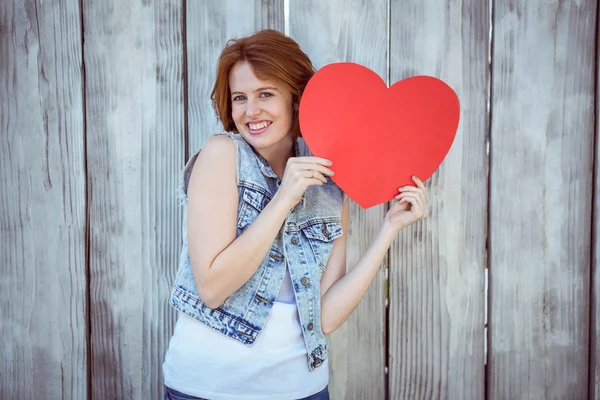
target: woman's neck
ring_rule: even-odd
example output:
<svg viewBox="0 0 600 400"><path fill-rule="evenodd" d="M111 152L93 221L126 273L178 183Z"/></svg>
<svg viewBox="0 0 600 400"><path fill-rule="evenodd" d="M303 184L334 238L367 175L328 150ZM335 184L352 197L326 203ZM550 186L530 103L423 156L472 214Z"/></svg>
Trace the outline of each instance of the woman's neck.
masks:
<svg viewBox="0 0 600 400"><path fill-rule="evenodd" d="M260 150L259 153L268 163L275 174L281 178L282 178L289 158L294 156L294 149L292 141L286 141L268 149Z"/></svg>

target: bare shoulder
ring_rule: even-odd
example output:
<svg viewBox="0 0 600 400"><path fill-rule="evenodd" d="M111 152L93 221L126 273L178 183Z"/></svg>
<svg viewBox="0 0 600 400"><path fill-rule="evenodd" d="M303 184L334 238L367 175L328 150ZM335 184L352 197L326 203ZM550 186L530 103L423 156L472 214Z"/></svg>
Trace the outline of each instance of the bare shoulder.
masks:
<svg viewBox="0 0 600 400"><path fill-rule="evenodd" d="M188 193L192 194L203 187L209 186L214 189L215 185L222 188L225 185L235 184L235 175L236 171L235 164L235 145L230 137L223 135L215 135L208 139L202 149L199 153L190 177Z"/></svg>
<svg viewBox="0 0 600 400"><path fill-rule="evenodd" d="M204 156L213 158L228 157L233 158L234 156L235 149L233 141L231 138L225 135L214 135L208 139L202 148L200 152L199 156L204 153Z"/></svg>

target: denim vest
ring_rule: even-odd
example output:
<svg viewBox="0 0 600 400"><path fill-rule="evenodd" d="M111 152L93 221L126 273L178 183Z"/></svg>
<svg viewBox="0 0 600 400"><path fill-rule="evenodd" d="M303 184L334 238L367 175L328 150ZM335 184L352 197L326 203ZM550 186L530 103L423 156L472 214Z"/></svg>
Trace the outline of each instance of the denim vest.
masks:
<svg viewBox="0 0 600 400"><path fill-rule="evenodd" d="M264 327L283 282L287 264L290 272L307 352L309 370L312 371L322 365L329 352L327 338L322 331L321 320L320 281L333 246L333 241L342 235L341 220L343 192L330 178L323 186L313 185L307 189L301 201L290 212L279 233L258 269L242 287L228 297L220 307L212 309L205 305L199 297L192 272L188 250L187 233L187 187L191 171L197 157L196 153L183 168L178 194L184 207L183 226L183 244L180 256L179 266L169 303L177 310L248 346L252 345ZM273 197L281 182L264 158L257 153L239 134L220 132L233 140L236 150L236 176L239 198L237 225L237 236L241 235L250 225ZM299 146L294 142L294 155L301 156Z"/></svg>

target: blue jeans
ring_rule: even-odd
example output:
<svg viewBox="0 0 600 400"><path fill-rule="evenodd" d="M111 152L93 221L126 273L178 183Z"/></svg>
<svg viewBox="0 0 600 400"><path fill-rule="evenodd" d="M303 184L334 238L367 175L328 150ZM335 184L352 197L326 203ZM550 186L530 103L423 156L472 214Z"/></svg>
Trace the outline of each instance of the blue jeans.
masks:
<svg viewBox="0 0 600 400"><path fill-rule="evenodd" d="M165 387L165 391L164 400L210 400L185 394L177 391L166 386ZM329 395L328 386L320 392L304 398L298 400L329 400Z"/></svg>

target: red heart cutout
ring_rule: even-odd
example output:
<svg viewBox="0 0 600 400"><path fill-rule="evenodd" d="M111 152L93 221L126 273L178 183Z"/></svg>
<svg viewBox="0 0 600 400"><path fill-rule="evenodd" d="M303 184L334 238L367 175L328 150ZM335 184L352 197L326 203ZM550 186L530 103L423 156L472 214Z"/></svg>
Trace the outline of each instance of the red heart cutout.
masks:
<svg viewBox="0 0 600 400"><path fill-rule="evenodd" d="M354 63L334 63L326 66L316 72L306 86L300 103L299 116L302 135L313 155L332 160L335 174L331 179L364 209L394 199L400 186L415 185L410 176L414 175L425 181L435 172L449 151L457 131L460 111L457 94L446 84L437 78L426 76L416 76L399 81L388 89L385 83L376 73L365 67Z"/></svg>

